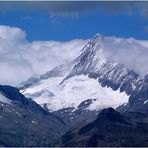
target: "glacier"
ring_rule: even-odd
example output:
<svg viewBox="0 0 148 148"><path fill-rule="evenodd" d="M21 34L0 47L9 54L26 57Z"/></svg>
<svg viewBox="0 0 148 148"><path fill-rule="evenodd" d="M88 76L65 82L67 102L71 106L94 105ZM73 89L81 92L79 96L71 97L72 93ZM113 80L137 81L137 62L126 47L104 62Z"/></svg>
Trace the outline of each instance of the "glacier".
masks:
<svg viewBox="0 0 148 148"><path fill-rule="evenodd" d="M28 97L32 97L34 100L36 102L42 106L44 106L44 104L47 104L48 109L51 111L55 111L60 109L70 107L74 107L76 110L80 103L88 99L95 99L95 101L87 108L90 110L96 110L111 107L115 108L123 104L128 102L129 97L125 92L121 92L118 90L115 91L108 87L103 87L99 84L97 79L90 78L87 76L83 75L79 75L77 76L71 77L70 79L66 80L60 85L60 83L63 79L63 77L55 77L45 80L40 81L40 83L27 89L24 94L24 95ZM48 89L50 91L46 91L39 96L35 97L33 97L35 92L41 92L42 90L46 90ZM49 95L52 94L51 96Z"/></svg>

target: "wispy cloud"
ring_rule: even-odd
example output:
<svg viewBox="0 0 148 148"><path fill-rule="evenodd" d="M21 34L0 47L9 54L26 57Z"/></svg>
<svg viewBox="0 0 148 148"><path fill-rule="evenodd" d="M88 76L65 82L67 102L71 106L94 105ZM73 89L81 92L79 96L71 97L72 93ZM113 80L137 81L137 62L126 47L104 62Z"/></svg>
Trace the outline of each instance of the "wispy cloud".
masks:
<svg viewBox="0 0 148 148"><path fill-rule="evenodd" d="M148 75L148 69L147 65L148 61L148 41L144 40L137 40L133 38L126 38L108 37L104 37L103 40L103 45L106 56L112 59L116 62L124 65L131 70L135 71L136 72L142 77L144 77L147 73Z"/></svg>
<svg viewBox="0 0 148 148"><path fill-rule="evenodd" d="M26 17L22 17L21 20L24 21L31 20L33 18L30 16L24 16Z"/></svg>

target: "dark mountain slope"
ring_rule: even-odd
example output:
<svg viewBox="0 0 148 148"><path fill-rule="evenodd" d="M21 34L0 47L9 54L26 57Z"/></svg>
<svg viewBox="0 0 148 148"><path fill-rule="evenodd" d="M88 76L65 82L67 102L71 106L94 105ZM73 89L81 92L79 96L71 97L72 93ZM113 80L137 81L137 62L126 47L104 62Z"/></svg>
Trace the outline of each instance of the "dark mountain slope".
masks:
<svg viewBox="0 0 148 148"><path fill-rule="evenodd" d="M148 122L140 121L136 122L135 118L130 117L132 116L123 115L111 108L109 108L101 111L101 113L100 113L95 121L85 126L80 128L76 128L68 132L59 140L57 145L60 146L79 146L83 147L102 146L108 147L106 146L116 146L120 147L133 146L148 146Z"/></svg>
<svg viewBox="0 0 148 148"><path fill-rule="evenodd" d="M0 136L0 146L50 146L51 143L62 135L67 129L68 128L60 118L52 114L45 110L33 101L32 100L25 97L20 93L19 93L18 89L14 88L10 86L2 86L0 85ZM10 103L5 102L2 98L6 98L9 102Z"/></svg>

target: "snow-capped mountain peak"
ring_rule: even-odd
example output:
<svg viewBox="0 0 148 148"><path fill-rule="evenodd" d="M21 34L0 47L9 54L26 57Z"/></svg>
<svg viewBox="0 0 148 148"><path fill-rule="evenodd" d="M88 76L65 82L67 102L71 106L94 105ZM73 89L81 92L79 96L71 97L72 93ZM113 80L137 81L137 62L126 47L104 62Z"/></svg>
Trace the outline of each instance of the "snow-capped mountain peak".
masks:
<svg viewBox="0 0 148 148"><path fill-rule="evenodd" d="M97 50L98 52L98 50L102 52L102 38L103 38L101 34L97 33L84 47L81 51L81 53L84 52L88 51L86 50L92 51L92 52Z"/></svg>
<svg viewBox="0 0 148 148"><path fill-rule="evenodd" d="M117 65L112 62L107 60L103 54L102 40L102 36L100 34L96 34L85 46L81 51L80 55L72 62L70 63L74 64L70 66L68 72L69 73L65 72L64 75L57 75L50 77L49 76L50 72L48 73L48 77L45 78L47 79L41 79L34 85L32 85L26 89L23 93L28 97L29 97L33 98L36 102L43 106L44 106L45 103L46 105L49 109L49 110L54 111L64 108L69 107L73 107L76 109L79 105L82 102L88 99L96 99L96 101L86 109L93 110L97 110L111 106L112 107L118 107L118 106L128 102L128 100L129 96L124 93L120 93L120 90L115 91L110 88L102 87L98 80L100 79L98 78L91 78L90 79L89 74L93 73L97 73L103 69L106 63L110 63L110 67L106 67L106 71L103 71L103 75L107 70L111 70L108 68L113 68ZM61 71L61 66L60 66L55 69L60 69Z"/></svg>
<svg viewBox="0 0 148 148"><path fill-rule="evenodd" d="M144 80L140 80L139 76L133 71L128 69L127 67L119 63L114 62L112 59L107 58L104 54L103 45L102 47L103 38L100 34L96 34L84 47L76 58L72 61L63 65L58 66L52 70L41 76L30 84L25 84L22 91L24 95L31 98L36 102L42 106L48 108L49 111L56 112L59 117L61 113L67 120L72 113L67 114L67 109L71 112L81 112L86 111L91 112L98 111L104 108L110 107L117 108L123 105L124 107L129 105L131 107L135 102L139 104L139 101L142 105L147 98L143 96L147 90L147 84ZM79 106L82 102L86 102L86 100L90 100L90 104L82 110L80 111ZM136 99L135 100L136 95L132 95L135 94L139 95ZM140 95L138 93L144 91ZM71 117L71 118L75 119L75 117ZM147 103L144 104L147 105Z"/></svg>
<svg viewBox="0 0 148 148"><path fill-rule="evenodd" d="M71 77L73 75L82 74L80 73L87 74L88 72L90 73L92 71L97 71L106 63L106 59L103 53L102 40L102 36L100 34L96 34L84 47L81 51L79 56L75 59L76 62L74 66L72 71L71 72L68 76L69 77Z"/></svg>
<svg viewBox="0 0 148 148"><path fill-rule="evenodd" d="M92 45L96 44L100 44L101 41L103 37L102 36L100 33L97 33L88 43L88 44L92 44Z"/></svg>

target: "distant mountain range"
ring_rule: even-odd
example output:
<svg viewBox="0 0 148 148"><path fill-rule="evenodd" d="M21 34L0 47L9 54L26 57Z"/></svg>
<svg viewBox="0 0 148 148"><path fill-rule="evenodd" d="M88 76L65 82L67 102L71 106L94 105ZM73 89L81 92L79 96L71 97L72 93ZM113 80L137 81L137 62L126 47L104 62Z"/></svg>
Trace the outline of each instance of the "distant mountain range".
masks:
<svg viewBox="0 0 148 148"><path fill-rule="evenodd" d="M40 76L33 77L22 83L18 87L18 89L8 86L0 86L0 105L2 109L0 116L1 123L0 124L0 129L2 129L0 133L0 142L2 146L86 146L148 146L148 140L148 75L141 79L138 74L131 69L128 69L125 65L114 62L114 60L107 58L104 54L102 44L102 37L97 33L84 47L79 54L76 59L70 62L56 67L52 70ZM9 123L11 119L11 125Z"/></svg>

